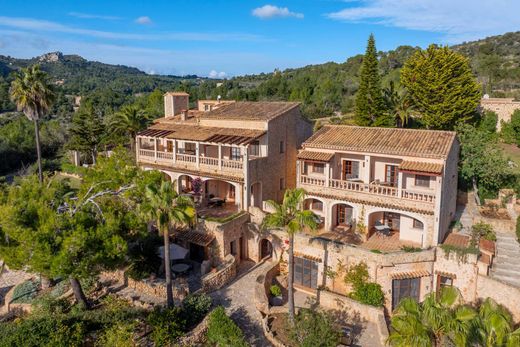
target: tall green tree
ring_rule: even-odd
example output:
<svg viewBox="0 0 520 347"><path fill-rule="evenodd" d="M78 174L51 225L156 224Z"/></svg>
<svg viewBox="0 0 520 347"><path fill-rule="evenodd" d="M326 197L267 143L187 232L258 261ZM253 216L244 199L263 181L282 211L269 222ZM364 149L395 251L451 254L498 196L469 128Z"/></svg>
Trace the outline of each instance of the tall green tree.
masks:
<svg viewBox="0 0 520 347"><path fill-rule="evenodd" d="M431 45L425 50L419 50L406 62L401 72L401 83L406 89L417 111L421 114L422 121L428 129L453 129L457 123L470 121L475 114L481 98L481 88L473 74L468 59L447 47L439 47Z"/></svg>
<svg viewBox="0 0 520 347"><path fill-rule="evenodd" d="M103 123L102 118L94 109L92 105L88 105L73 116L69 131L70 137L67 147L70 149L89 154L92 159L92 163L96 165L97 156L99 147L103 140L105 133L105 127Z"/></svg>
<svg viewBox="0 0 520 347"><path fill-rule="evenodd" d="M173 307L173 302L172 281L170 263L170 231L174 233L177 227L191 223L195 216L195 210L192 200L186 197L177 194L173 187L172 182L168 181L164 181L159 184L150 184L146 187L145 200L141 207L144 215L151 220L155 221L157 229L163 234L164 244L164 253L165 273L167 293L167 303L168 307Z"/></svg>
<svg viewBox="0 0 520 347"><path fill-rule="evenodd" d="M11 99L17 106L18 110L23 112L29 120L34 123L38 166L38 175L40 183L43 182L43 178L41 152L39 128L39 121L50 109L55 96L52 86L49 81L46 73L41 70L39 65L34 65L27 68L23 68L20 72L15 73L10 89L10 95Z"/></svg>
<svg viewBox="0 0 520 347"><path fill-rule="evenodd" d="M400 89L402 90L397 89L394 82L390 80L389 86L383 89L383 93L384 99L387 109L389 116L393 118L396 126L399 127L405 127L408 123L414 111L413 105L411 100L406 90Z"/></svg>
<svg viewBox="0 0 520 347"><path fill-rule="evenodd" d="M360 72L359 83L359 88L356 94L355 107L355 120L358 125L367 126L390 126L391 122L386 114L381 85L381 80L374 36L371 34L368 40L366 51L363 60Z"/></svg>
<svg viewBox="0 0 520 347"><path fill-rule="evenodd" d="M310 210L303 210L303 204L305 197L305 190L301 189L294 189L292 190L286 190L284 195L283 202L280 204L272 200L267 201L268 206L275 212L267 214L262 223L264 228L282 228L288 234L289 238L288 266L289 270L288 277L288 297L289 315L291 323L294 324L294 290L293 286L294 274L294 235L299 232L307 228L311 230L316 230L318 226L318 222L319 218Z"/></svg>
<svg viewBox="0 0 520 347"><path fill-rule="evenodd" d="M131 146L132 153L135 153L136 143L136 136L139 131L144 129L151 121L145 111L140 109L135 106L125 106L118 112L113 115L109 122L109 128L117 134L129 137Z"/></svg>

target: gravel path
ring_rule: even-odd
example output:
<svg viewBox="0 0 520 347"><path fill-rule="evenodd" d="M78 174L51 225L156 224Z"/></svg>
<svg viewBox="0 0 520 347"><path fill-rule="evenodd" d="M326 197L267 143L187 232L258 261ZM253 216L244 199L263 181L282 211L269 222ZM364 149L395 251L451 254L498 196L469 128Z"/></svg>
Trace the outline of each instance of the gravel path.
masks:
<svg viewBox="0 0 520 347"><path fill-rule="evenodd" d="M261 314L256 310L254 297L256 280L258 276L266 271L272 264L268 261L255 265L252 262L242 263L236 280L226 287L214 292L210 294L216 305L221 305L227 309L225 310L243 331L250 346L255 347L267 347L272 345L264 338L261 320Z"/></svg>

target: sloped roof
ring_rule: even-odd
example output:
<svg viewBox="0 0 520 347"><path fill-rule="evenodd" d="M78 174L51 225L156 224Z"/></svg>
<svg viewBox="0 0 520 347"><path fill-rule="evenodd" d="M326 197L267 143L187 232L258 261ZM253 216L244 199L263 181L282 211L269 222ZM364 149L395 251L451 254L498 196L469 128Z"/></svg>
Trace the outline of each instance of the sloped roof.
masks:
<svg viewBox="0 0 520 347"><path fill-rule="evenodd" d="M442 174L443 168L443 164L435 163L408 161L404 160L399 166L400 171L408 171L425 173L438 174Z"/></svg>
<svg viewBox="0 0 520 347"><path fill-rule="evenodd" d="M214 234L208 233L203 233L199 232L189 229L180 229L175 236L175 237L184 241L192 243L197 245L204 246L208 246L215 238Z"/></svg>
<svg viewBox="0 0 520 347"><path fill-rule="evenodd" d="M334 153L327 153L315 151L309 151L303 150L298 153L298 159L300 159L318 161L328 162L329 161L334 157Z"/></svg>
<svg viewBox="0 0 520 347"><path fill-rule="evenodd" d="M276 102L260 101L256 102L240 101L221 106L211 111L205 113L201 118L210 119L244 120L256 120L267 121L275 118L300 105L298 102Z"/></svg>
<svg viewBox="0 0 520 347"><path fill-rule="evenodd" d="M456 133L451 131L441 131L412 129L390 128L364 127L340 125L326 125L309 138L303 145L304 148L311 147L350 151L409 156L415 156L429 158L447 158L451 147L456 137Z"/></svg>

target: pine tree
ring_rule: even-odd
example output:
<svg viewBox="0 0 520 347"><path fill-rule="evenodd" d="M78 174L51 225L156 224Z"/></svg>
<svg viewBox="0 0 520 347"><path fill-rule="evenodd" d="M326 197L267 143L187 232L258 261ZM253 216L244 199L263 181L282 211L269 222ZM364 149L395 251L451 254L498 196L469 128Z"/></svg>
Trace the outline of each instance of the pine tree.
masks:
<svg viewBox="0 0 520 347"><path fill-rule="evenodd" d="M74 115L69 131L70 133L70 138L66 148L86 153L87 153L91 156L93 164L95 165L99 146L102 142L105 131L105 127L101 117L95 111L92 105L87 105L85 108Z"/></svg>
<svg viewBox="0 0 520 347"><path fill-rule="evenodd" d="M472 119L475 114L481 98L481 88L472 72L468 59L447 47L439 47L431 45L425 50L417 51L405 64L401 72L401 82L408 92L414 107L421 115L421 120L426 127L432 129L442 129L451 130L459 123L466 122Z"/></svg>
<svg viewBox="0 0 520 347"><path fill-rule="evenodd" d="M355 120L358 125L367 126L388 126L392 125L392 121L388 116L385 109L381 85L377 55L374 36L371 34L368 40L366 52L364 56L361 68L359 88L356 95L356 109Z"/></svg>

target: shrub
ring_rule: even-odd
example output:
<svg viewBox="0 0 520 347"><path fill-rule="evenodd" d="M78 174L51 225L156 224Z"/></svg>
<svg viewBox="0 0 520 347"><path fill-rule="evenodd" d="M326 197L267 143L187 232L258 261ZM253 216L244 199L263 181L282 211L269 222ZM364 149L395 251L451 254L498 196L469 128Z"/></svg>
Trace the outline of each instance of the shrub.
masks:
<svg viewBox="0 0 520 347"><path fill-rule="evenodd" d="M70 306L71 306L68 300L64 298L62 299L57 299L50 294L40 296L34 300L33 305L33 315L41 315L43 316L48 315L54 315L61 314L65 313Z"/></svg>
<svg viewBox="0 0 520 347"><path fill-rule="evenodd" d="M179 337L183 336L186 326L186 322L183 317L184 315L180 307L175 307L165 309L161 308L155 309L148 317L148 322L152 328L151 338L156 346L167 346L175 342Z"/></svg>
<svg viewBox="0 0 520 347"><path fill-rule="evenodd" d="M136 326L136 322L117 322L105 330L104 330L96 342L95 346L103 347L107 346L116 347L124 347L135 346L133 338Z"/></svg>
<svg viewBox="0 0 520 347"><path fill-rule="evenodd" d="M483 115L483 116L480 121L479 128L489 133L495 133L498 119L498 115L494 112L492 111L486 110Z"/></svg>
<svg viewBox="0 0 520 347"><path fill-rule="evenodd" d="M15 287L12 298L12 303L30 303L37 294L39 289L40 283L38 280L34 280L30 279L22 283Z"/></svg>
<svg viewBox="0 0 520 347"><path fill-rule="evenodd" d="M313 347L317 346L326 347L336 347L340 341L340 332L335 329L331 317L326 313L308 309L301 309L295 317L295 323L290 332L290 337L298 346L305 347Z"/></svg>
<svg viewBox="0 0 520 347"><path fill-rule="evenodd" d="M352 298L364 304L378 307L384 305L384 294L382 290L380 285L376 283L363 283L355 288L354 292L351 295Z"/></svg>
<svg viewBox="0 0 520 347"><path fill-rule="evenodd" d="M129 247L129 258L130 265L127 273L129 277L135 280L140 280L150 276L150 274L157 271L161 264L161 259L157 253L157 247L162 244L162 239L155 233L148 233L143 237Z"/></svg>
<svg viewBox="0 0 520 347"><path fill-rule="evenodd" d="M275 297L278 297L282 295L282 291L280 287L279 286L275 284L270 286L270 294Z"/></svg>
<svg viewBox="0 0 520 347"><path fill-rule="evenodd" d="M248 345L245 341L243 333L230 317L227 316L223 307L220 306L211 312L209 316L207 336L209 342L214 344L219 347L245 347Z"/></svg>
<svg viewBox="0 0 520 347"><path fill-rule="evenodd" d="M353 287L354 288L368 281L369 277L368 270L366 263L362 262L358 264L350 267L349 268L346 275L345 276L345 282L350 283Z"/></svg>
<svg viewBox="0 0 520 347"><path fill-rule="evenodd" d="M482 238L492 241L496 241L496 236L492 226L483 222L475 223L472 227L472 241L474 246L476 246L479 239Z"/></svg>
<svg viewBox="0 0 520 347"><path fill-rule="evenodd" d="M212 301L211 297L206 294L189 294L183 301L182 306L183 314L184 314L187 326L190 327L195 325L199 323L206 315L209 311L212 305Z"/></svg>

